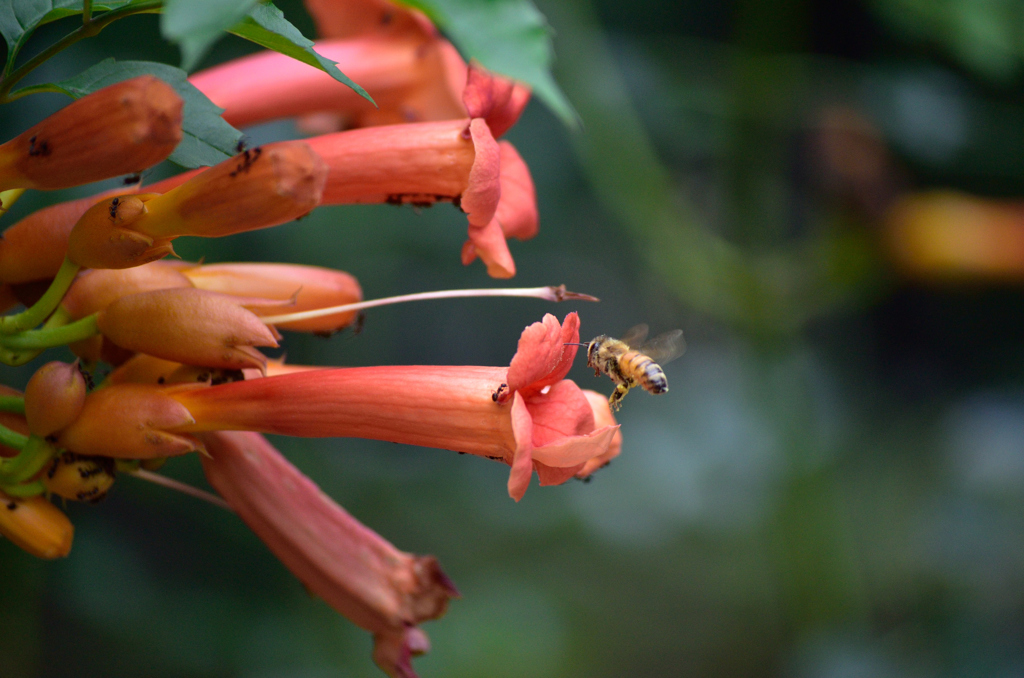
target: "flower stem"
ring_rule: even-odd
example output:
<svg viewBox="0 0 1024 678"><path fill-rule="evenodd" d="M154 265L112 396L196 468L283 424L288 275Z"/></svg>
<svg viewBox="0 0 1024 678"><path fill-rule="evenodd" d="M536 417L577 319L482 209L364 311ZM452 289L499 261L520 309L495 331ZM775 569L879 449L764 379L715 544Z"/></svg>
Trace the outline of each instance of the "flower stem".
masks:
<svg viewBox="0 0 1024 678"><path fill-rule="evenodd" d="M64 297L80 269L79 265L65 258L50 286L40 299L31 307L22 312L0 318L0 334L11 335L28 330L40 324L49 317L58 306Z"/></svg>
<svg viewBox="0 0 1024 678"><path fill-rule="evenodd" d="M68 47L85 38L94 36L113 21L135 14L158 12L163 4L161 0L128 5L104 13L97 18L92 18L45 49L12 71L8 70L15 61L15 55L11 55L0 82L0 103L4 103L21 97L19 93L9 96L11 88L38 66Z"/></svg>
<svg viewBox="0 0 1024 678"><path fill-rule="evenodd" d="M0 490L11 497L26 498L43 494L46 490L45 484L41 481L35 481L30 483L23 483L15 485L0 485Z"/></svg>
<svg viewBox="0 0 1024 678"><path fill-rule="evenodd" d="M0 425L0 444L12 448L19 449L23 449L27 443L29 437L10 429L5 426Z"/></svg>
<svg viewBox="0 0 1024 678"><path fill-rule="evenodd" d="M60 346L86 339L98 333L97 322L98 314L94 314L63 326L24 331L18 334L7 336L0 336L0 346L9 349L33 351Z"/></svg>
<svg viewBox="0 0 1024 678"><path fill-rule="evenodd" d="M0 396L0 411L6 412L10 412L18 414L24 414L25 412L24 396L7 395L9 396Z"/></svg>
<svg viewBox="0 0 1024 678"><path fill-rule="evenodd" d="M128 471L129 474L152 483L178 491L190 496L203 500L230 511L231 509L227 502L218 496L195 487L170 478L166 476L139 468L134 470Z"/></svg>
<svg viewBox="0 0 1024 678"><path fill-rule="evenodd" d="M0 465L0 482L6 485L21 483L36 475L55 455L57 451L55 447L45 440L37 436L29 436L24 446L18 456L3 461Z"/></svg>
<svg viewBox="0 0 1024 678"><path fill-rule="evenodd" d="M564 285L529 288L506 288L447 290L394 296L362 302L275 316L265 316L260 319L267 324L276 324L301 321L339 313L413 301L475 297L532 297L557 302L569 300L600 301L595 297L566 290Z"/></svg>

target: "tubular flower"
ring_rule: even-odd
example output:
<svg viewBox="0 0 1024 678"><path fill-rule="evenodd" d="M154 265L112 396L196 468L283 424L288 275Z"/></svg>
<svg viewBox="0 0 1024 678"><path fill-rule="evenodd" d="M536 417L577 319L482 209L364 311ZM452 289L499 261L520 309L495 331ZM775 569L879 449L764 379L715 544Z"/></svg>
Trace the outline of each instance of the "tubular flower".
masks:
<svg viewBox="0 0 1024 678"><path fill-rule="evenodd" d="M451 45L435 34L410 34L400 36L367 36L346 40L322 40L315 43L317 52L338 63L338 67L373 96L376 107L354 91L323 72L277 52L265 52L241 58L193 75L189 80L223 110L223 118L233 125L241 127L276 119L314 114L329 114L317 119L322 127L330 122L330 131L346 128L419 121L463 118L467 115L459 95L466 80L466 65Z"/></svg>
<svg viewBox="0 0 1024 678"><path fill-rule="evenodd" d="M74 529L66 515L41 495L25 498L11 497L0 490L0 534L32 555L44 559L54 559L67 556L71 548Z"/></svg>
<svg viewBox="0 0 1024 678"><path fill-rule="evenodd" d="M117 298L97 315L97 327L106 339L123 348L189 364L230 369L263 368L267 359L253 346L277 347L277 335L233 297L191 288L173 288L135 294Z"/></svg>
<svg viewBox="0 0 1024 678"><path fill-rule="evenodd" d="M182 139L181 131L183 102L170 86L153 76L141 76L99 90L74 102L0 147L0 190L23 188L50 190L70 187L142 170L166 158Z"/></svg>
<svg viewBox="0 0 1024 678"><path fill-rule="evenodd" d="M385 126L344 132L313 138L308 141L330 166L330 172L323 196L323 204L382 203L428 206L440 201L454 201L467 215L473 256L464 253L463 260L469 262L478 255L486 262L490 276L503 278L512 277L515 271L499 222L495 218L501 204L503 167L501 150L483 119ZM511 225L529 220L519 215L529 210L523 199L528 195L510 188L512 193L503 213ZM509 160L509 185L521 185L525 167L514 152L504 154ZM512 227L520 237L530 229Z"/></svg>
<svg viewBox="0 0 1024 678"><path fill-rule="evenodd" d="M197 288L237 296L259 297L264 299L290 301L288 312L296 312L354 303L362 300L362 290L354 277L344 272L319 267L299 265L248 263L232 263L197 266L182 269L181 274ZM352 311L307 320L278 324L279 329L320 333L331 333L348 326L355 319L357 312ZM261 316L263 309L253 308L254 312Z"/></svg>
<svg viewBox="0 0 1024 678"><path fill-rule="evenodd" d="M244 432L222 432L203 435L209 455L203 458L203 468L211 485L307 589L358 625L374 634L375 646L374 659L390 676L413 676L410 656L427 650L426 636L418 629L418 623L443 616L450 598L459 595L434 558L404 553L352 517L291 464L259 434Z"/></svg>
<svg viewBox="0 0 1024 678"><path fill-rule="evenodd" d="M387 0L351 0L344 2L333 0L306 0L304 4L316 23L318 33L325 37L333 38L352 37L362 35L393 36L433 30L433 26L427 17L420 12Z"/></svg>
<svg viewBox="0 0 1024 678"><path fill-rule="evenodd" d="M116 197L90 207L72 230L69 238L68 258L83 266L98 268L125 268L148 262L172 252L170 240L185 235L216 237L274 226L307 214L320 202L328 168L304 142L280 142L248 150L214 167L194 175L179 186L163 194L145 194Z"/></svg>
<svg viewBox="0 0 1024 678"><path fill-rule="evenodd" d="M0 281L16 284L51 278L57 273L68 250L69 237L74 226L90 208L105 200L131 193L137 190L126 187L103 192L97 195L56 204L41 209L27 216L7 229L0 240ZM162 193L172 190L203 171L199 169L180 174L153 184L147 190L154 193ZM108 211L111 203L106 202Z"/></svg>
<svg viewBox="0 0 1024 678"><path fill-rule="evenodd" d="M6 229L0 239L0 280L13 284L17 284L52 278L57 272L64 260L68 247L69 234L76 223L90 207L106 199L125 192L119 188L98 195L59 203L37 210Z"/></svg>
<svg viewBox="0 0 1024 678"><path fill-rule="evenodd" d="M247 430L306 437L361 437L465 452L502 461L512 467L508 486L510 495L518 501L524 494L535 469L542 485L560 484L583 469L588 460L607 454L619 427L615 425L596 426L594 409L579 387L565 378L577 348L563 344L578 340L578 318L573 312L561 326L551 314L525 330L510 368L407 366L327 369L294 373L197 389L177 389L169 393L196 419L176 431Z"/></svg>

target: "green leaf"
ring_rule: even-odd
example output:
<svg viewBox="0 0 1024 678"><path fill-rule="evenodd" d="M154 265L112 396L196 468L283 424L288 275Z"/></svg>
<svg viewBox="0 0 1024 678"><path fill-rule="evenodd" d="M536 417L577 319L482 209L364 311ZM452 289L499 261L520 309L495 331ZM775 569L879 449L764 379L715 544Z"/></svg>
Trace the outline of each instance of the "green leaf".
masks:
<svg viewBox="0 0 1024 678"><path fill-rule="evenodd" d="M246 18L258 0L166 0L160 25L161 33L166 39L179 45L182 52L182 68L187 71L192 70L217 40L228 30Z"/></svg>
<svg viewBox="0 0 1024 678"><path fill-rule="evenodd" d="M335 62L316 53L313 49L314 43L302 35L298 29L284 18L283 13L270 3L256 5L245 20L231 28L229 32L267 48L281 53L324 71L340 82L348 86L373 104L374 102L367 92L338 69Z"/></svg>
<svg viewBox="0 0 1024 678"><path fill-rule="evenodd" d="M526 83L566 124L575 127L578 123L578 116L551 75L553 52L551 37L552 31L545 18L529 0L398 0L406 5L423 11L443 30L468 59L475 59L489 70Z"/></svg>
<svg viewBox="0 0 1024 678"><path fill-rule="evenodd" d="M7 60L11 63L20 50L38 27L65 17L83 14L82 0L0 0L0 33L6 42L8 50ZM106 11L135 3L138 0L112 0L92 5L94 13Z"/></svg>
<svg viewBox="0 0 1024 678"><path fill-rule="evenodd" d="M187 74L179 69L165 64L141 61L125 61L117 62L113 59L106 59L72 78L42 87L63 92L76 99L109 85L145 74L151 74L170 84L184 101L183 139L168 159L184 167L191 168L219 163L234 154L237 143L243 134L219 117L222 110L213 104L206 96L187 81Z"/></svg>

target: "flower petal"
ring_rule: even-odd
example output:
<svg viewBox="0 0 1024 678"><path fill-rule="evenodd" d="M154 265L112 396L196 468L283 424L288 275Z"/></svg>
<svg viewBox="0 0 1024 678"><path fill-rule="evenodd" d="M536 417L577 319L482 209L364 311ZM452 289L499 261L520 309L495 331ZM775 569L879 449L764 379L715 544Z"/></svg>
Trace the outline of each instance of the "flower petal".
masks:
<svg viewBox="0 0 1024 678"><path fill-rule="evenodd" d="M508 493L517 502L522 499L528 487L533 472L532 453L532 419L524 401L519 394L514 394L511 410L512 425L516 443L516 448L513 455L508 483Z"/></svg>
<svg viewBox="0 0 1024 678"><path fill-rule="evenodd" d="M517 351L510 364L508 376L508 394L522 390L527 394L538 392L546 386L551 385L562 379L568 372L576 355L577 347L565 343L579 342L579 319L577 313L573 312L567 315L561 326L553 315L547 313L541 322L533 324L526 328L520 338ZM498 401L507 400L510 395L506 395Z"/></svg>

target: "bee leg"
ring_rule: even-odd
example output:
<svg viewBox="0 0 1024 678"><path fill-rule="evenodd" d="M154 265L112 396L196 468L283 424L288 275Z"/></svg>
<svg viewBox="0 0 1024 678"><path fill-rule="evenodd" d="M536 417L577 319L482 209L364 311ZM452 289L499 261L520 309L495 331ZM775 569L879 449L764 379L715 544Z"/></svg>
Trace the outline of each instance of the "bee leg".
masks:
<svg viewBox="0 0 1024 678"><path fill-rule="evenodd" d="M631 387L627 384L618 384L615 390L611 395L609 399L609 405L613 411L618 411L621 405L622 400L628 392Z"/></svg>

